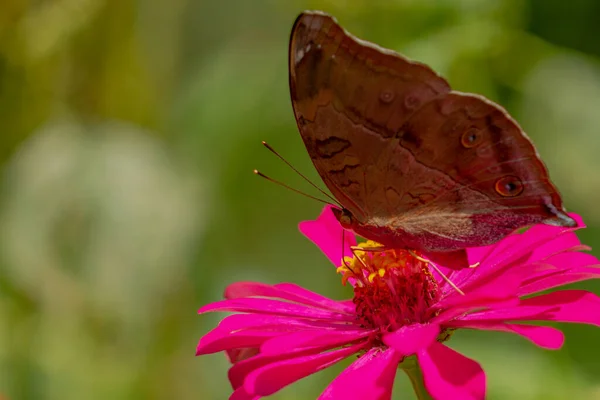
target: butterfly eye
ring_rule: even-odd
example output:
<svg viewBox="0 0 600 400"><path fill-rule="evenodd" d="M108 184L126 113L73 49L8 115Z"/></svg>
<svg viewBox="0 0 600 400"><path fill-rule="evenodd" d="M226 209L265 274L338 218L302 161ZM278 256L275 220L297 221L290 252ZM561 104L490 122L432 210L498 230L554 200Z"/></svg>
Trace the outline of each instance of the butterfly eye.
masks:
<svg viewBox="0 0 600 400"><path fill-rule="evenodd" d="M463 134L461 138L461 144L466 148L471 148L475 146L481 142L482 136L481 132L475 128L471 128L466 131Z"/></svg>
<svg viewBox="0 0 600 400"><path fill-rule="evenodd" d="M501 178L496 182L495 187L496 191L502 196L507 197L512 197L517 196L523 192L524 186L522 182L518 177L512 176L506 176Z"/></svg>
<svg viewBox="0 0 600 400"><path fill-rule="evenodd" d="M344 227L353 225L352 224L352 217L349 215L344 213L344 214L341 215L339 219L340 224Z"/></svg>

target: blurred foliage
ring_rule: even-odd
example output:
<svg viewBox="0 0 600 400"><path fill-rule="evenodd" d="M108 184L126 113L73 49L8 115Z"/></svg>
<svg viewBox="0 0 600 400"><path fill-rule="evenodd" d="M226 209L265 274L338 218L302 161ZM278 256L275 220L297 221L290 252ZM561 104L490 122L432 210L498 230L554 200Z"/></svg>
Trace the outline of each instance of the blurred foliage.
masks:
<svg viewBox="0 0 600 400"><path fill-rule="evenodd" d="M582 214L590 227L580 235L588 245L600 245L600 209L595 201L600 190L599 159L600 93L600 4L595 0L345 0L295 1L200 0L4 0L0 6L0 148L2 171L0 202L0 392L8 399L225 399L230 393L223 355L194 358L196 341L220 319L219 315L196 316L198 306L219 299L226 284L243 278L268 282L292 281L338 299L350 295L324 257L296 231L297 222L317 216L321 205L251 176L255 166L298 188L303 182L259 144L266 139L314 181L319 182L295 127L287 89L287 41L292 22L302 9L321 9L332 14L352 33L427 63L446 76L456 90L480 93L504 105L532 136L569 208ZM600 398L597 328L564 325L568 340L562 352L547 352L508 334L459 332L449 344L481 362L488 373L489 399L529 399ZM314 399L342 366L337 366L285 389L277 399ZM397 398L412 398L406 378L398 376ZM600 292L594 282L576 286Z"/></svg>

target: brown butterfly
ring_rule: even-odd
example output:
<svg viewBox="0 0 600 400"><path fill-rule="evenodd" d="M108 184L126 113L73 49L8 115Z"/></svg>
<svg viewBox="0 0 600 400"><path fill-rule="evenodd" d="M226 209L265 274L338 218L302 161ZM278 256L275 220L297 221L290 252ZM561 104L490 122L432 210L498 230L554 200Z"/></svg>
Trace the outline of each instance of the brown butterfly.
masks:
<svg viewBox="0 0 600 400"><path fill-rule="evenodd" d="M560 226L575 226L576 222L565 213L560 196L530 139L502 107L480 96L453 91L445 80L426 65L412 61L395 52L356 38L344 30L333 17L320 12L304 12L296 20L291 35L289 51L289 72L292 103L298 127L309 154L322 179L344 209L334 211L341 224L361 236L378 242L389 248L406 248L420 251L433 260L456 268L468 265L465 248L493 244L520 227L538 223Z"/></svg>

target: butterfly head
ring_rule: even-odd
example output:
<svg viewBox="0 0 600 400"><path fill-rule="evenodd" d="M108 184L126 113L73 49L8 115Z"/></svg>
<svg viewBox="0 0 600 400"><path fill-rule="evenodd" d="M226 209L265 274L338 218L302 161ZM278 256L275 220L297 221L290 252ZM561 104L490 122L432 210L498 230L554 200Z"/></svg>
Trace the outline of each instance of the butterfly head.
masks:
<svg viewBox="0 0 600 400"><path fill-rule="evenodd" d="M332 210L336 218L340 223L344 229L352 229L357 225L357 221L353 215L350 211L346 209L332 208Z"/></svg>

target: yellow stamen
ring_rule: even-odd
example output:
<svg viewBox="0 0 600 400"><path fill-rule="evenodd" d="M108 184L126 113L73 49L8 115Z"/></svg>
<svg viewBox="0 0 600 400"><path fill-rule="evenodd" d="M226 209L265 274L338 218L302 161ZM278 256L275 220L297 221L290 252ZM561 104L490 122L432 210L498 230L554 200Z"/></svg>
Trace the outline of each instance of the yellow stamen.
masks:
<svg viewBox="0 0 600 400"><path fill-rule="evenodd" d="M376 272L373 272L369 274L368 279L369 282L372 283L374 282L374 278L378 275Z"/></svg>
<svg viewBox="0 0 600 400"><path fill-rule="evenodd" d="M344 274L342 277L342 285L345 286L346 286L348 280L351 276L353 274Z"/></svg>

